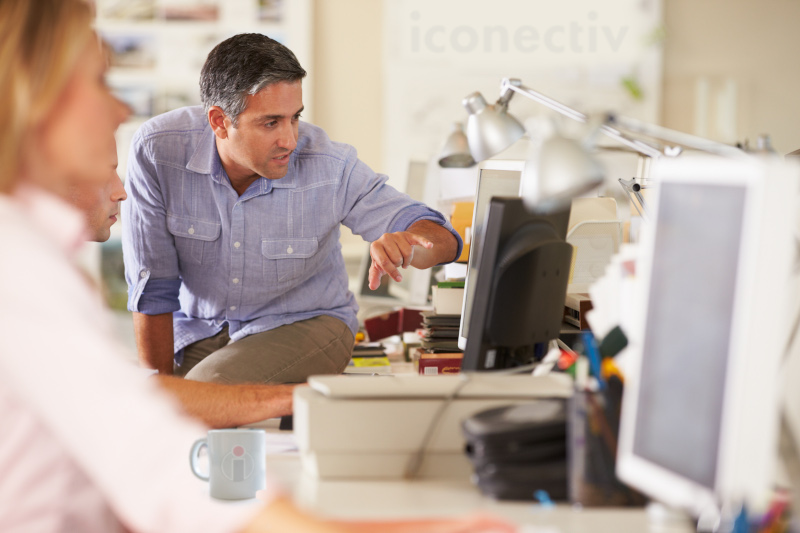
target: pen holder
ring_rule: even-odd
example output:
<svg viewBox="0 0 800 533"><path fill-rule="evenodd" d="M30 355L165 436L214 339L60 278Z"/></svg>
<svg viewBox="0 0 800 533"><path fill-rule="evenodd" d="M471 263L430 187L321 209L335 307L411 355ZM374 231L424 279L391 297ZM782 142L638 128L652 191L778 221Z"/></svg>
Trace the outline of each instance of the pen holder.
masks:
<svg viewBox="0 0 800 533"><path fill-rule="evenodd" d="M605 389L597 392L583 391L576 391L568 404L568 422L567 426L569 495L570 501L587 507L600 506L644 506L647 502L646 497L622 483L617 477L615 471L617 441L622 390L622 383L616 378L611 378Z"/></svg>

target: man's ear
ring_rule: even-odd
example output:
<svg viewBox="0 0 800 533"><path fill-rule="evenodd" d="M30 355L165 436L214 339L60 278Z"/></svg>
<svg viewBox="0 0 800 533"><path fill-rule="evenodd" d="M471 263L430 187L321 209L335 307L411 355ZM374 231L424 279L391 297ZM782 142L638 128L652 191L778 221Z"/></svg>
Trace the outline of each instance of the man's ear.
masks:
<svg viewBox="0 0 800 533"><path fill-rule="evenodd" d="M207 116L209 124L217 137L221 139L226 139L228 136L228 130L231 126L231 122L220 107L216 106L212 106L208 111Z"/></svg>

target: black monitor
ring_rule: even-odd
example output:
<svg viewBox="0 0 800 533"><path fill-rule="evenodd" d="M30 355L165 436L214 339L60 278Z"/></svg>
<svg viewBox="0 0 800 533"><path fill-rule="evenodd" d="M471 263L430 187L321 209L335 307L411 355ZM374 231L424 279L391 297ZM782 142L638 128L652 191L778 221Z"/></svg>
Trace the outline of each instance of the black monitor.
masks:
<svg viewBox="0 0 800 533"><path fill-rule="evenodd" d="M554 213L531 213L524 206L521 199L496 197L490 200L484 223L482 244L473 257L477 262L476 278L472 280L474 293L470 308L467 342L461 370L495 370L523 365L534 361L537 344L545 343L558 337L562 323L573 248L566 241L570 207Z"/></svg>

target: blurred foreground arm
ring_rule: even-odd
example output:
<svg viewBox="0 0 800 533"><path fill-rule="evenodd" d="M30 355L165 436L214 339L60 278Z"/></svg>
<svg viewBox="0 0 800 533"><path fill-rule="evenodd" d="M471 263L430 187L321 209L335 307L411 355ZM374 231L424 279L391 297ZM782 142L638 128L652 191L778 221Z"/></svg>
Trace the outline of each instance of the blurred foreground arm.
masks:
<svg viewBox="0 0 800 533"><path fill-rule="evenodd" d="M359 522L324 522L314 518L298 509L289 501L283 498L276 498L240 533L290 532L295 533L467 533L513 533L518 530L515 526L503 520L487 515L473 515L456 519L438 519Z"/></svg>
<svg viewBox="0 0 800 533"><path fill-rule="evenodd" d="M242 384L232 385L202 382L187 380L173 376L159 375L155 377L161 386L178 399L185 412L213 428L229 428L287 415L292 414L292 396L295 385Z"/></svg>

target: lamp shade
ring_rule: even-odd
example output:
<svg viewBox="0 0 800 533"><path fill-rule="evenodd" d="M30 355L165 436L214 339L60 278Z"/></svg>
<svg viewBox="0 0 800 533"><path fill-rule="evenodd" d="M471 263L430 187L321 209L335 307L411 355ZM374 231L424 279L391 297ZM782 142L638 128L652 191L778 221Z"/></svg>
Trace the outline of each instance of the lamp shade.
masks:
<svg viewBox="0 0 800 533"><path fill-rule="evenodd" d="M452 132L448 137L440 154L439 165L445 168L464 168L472 166L476 163L470 151L467 138L461 123L455 123Z"/></svg>
<svg viewBox="0 0 800 533"><path fill-rule="evenodd" d="M581 143L556 133L532 149L525 166L521 187L521 195L524 203L528 209L542 211L559 209L569 204L573 198L599 187L604 181L604 169Z"/></svg>
<svg viewBox="0 0 800 533"><path fill-rule="evenodd" d="M478 91L467 96L462 102L469 114L467 125L467 136L471 154L476 161L482 161L491 157L504 150L523 136L525 130L518 120L507 113L506 107L500 104L488 105L483 97Z"/></svg>

